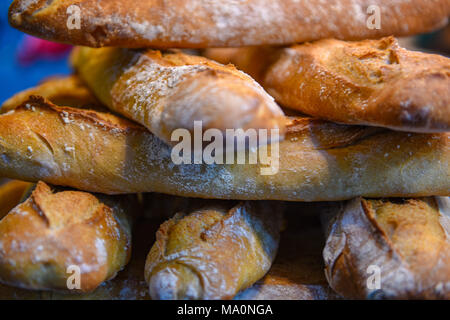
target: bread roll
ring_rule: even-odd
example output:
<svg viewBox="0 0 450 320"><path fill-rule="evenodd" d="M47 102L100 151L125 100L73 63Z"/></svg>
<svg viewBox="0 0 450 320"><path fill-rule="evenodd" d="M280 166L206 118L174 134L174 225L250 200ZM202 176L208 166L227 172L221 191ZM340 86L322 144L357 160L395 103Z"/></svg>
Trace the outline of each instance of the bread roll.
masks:
<svg viewBox="0 0 450 320"><path fill-rule="evenodd" d="M442 56L410 51L400 47L397 40L391 36L383 39L357 42L347 42L331 39L279 49L267 47L262 54L257 48L227 49L211 49L204 52L205 55L222 63L233 63L240 69L250 74L282 105L315 117L341 123L377 126L411 132L439 132L450 131L450 59Z"/></svg>
<svg viewBox="0 0 450 320"><path fill-rule="evenodd" d="M18 204L24 192L28 187L33 184L27 182L16 180L12 180L0 185L0 219L2 218L12 209Z"/></svg>
<svg viewBox="0 0 450 320"><path fill-rule="evenodd" d="M270 176L260 170L268 167L261 161L256 164L206 164L174 164L171 157L171 148L141 126L113 115L100 112L57 106L41 98L35 97L11 112L0 116L0 176L30 181L42 180L52 184L69 186L82 190L112 194L146 192L157 192L188 197L252 200L329 201L349 199L360 195L370 197L407 197L437 195L446 196L450 195L449 162L449 134L411 134L367 127L347 126L306 118L286 119L288 128L286 140L268 147L274 149L279 148L279 159L274 152Z"/></svg>
<svg viewBox="0 0 450 320"><path fill-rule="evenodd" d="M225 133L225 129L279 129L281 138L284 133L284 124L283 113L273 100L253 79L231 66L222 66L205 58L186 54L181 52L162 52L153 50L137 51L115 48L92 49L88 48L77 48L72 55L72 62L79 75L103 103L111 109L145 126L158 137L170 144L175 144L171 140L172 131L181 128L194 132L194 121L202 121L203 131L211 128L218 129Z"/></svg>
<svg viewBox="0 0 450 320"><path fill-rule="evenodd" d="M171 219L162 224L156 235L156 241L148 255L145 268L145 278L149 285L150 296L154 299L231 299L241 290L250 286L265 275L269 269L275 256L278 246L282 215L277 203L254 202L245 202L237 204L233 202L212 202L207 204L201 202L177 214Z"/></svg>
<svg viewBox="0 0 450 320"><path fill-rule="evenodd" d="M104 46L131 47L160 47L164 48L177 47L197 48L273 44L287 44L329 38L338 38L348 40L375 38L390 35L403 36L426 32L438 27L444 26L450 13L449 0L336 0L332 2L320 0L249 0L245 1L227 0L218 1L204 0L127 1L123 0L33 0L15 0L9 9L9 21L12 26L30 34L50 40L97 47ZM379 25L372 23L379 17Z"/></svg>
<svg viewBox="0 0 450 320"><path fill-rule="evenodd" d="M38 95L47 99L55 104L80 108L89 108L98 110L105 109L101 104L76 75L72 75L67 77L53 77L43 81L40 85L18 93L3 103L0 108L0 113L5 113L13 109L17 106L28 100L31 95Z"/></svg>
<svg viewBox="0 0 450 320"><path fill-rule="evenodd" d="M388 200L373 200L358 198L352 200L338 210L328 229L328 237L323 254L325 262L325 272L331 287L344 297L360 299L371 298L402 299L450 299L450 242L449 238L450 226L450 198L431 198ZM377 286L377 269L380 276L379 286Z"/></svg>
<svg viewBox="0 0 450 320"><path fill-rule="evenodd" d="M85 192L73 191L54 192L44 182L39 182L29 198L15 208L0 221L0 282L14 286L31 289L87 292L93 290L103 282L114 277L127 263L130 257L132 209L136 202L130 197L121 197L109 198L105 196L95 196ZM76 285L76 280L69 278L78 272L70 266L77 266L80 273L79 288L69 288L69 283Z"/></svg>

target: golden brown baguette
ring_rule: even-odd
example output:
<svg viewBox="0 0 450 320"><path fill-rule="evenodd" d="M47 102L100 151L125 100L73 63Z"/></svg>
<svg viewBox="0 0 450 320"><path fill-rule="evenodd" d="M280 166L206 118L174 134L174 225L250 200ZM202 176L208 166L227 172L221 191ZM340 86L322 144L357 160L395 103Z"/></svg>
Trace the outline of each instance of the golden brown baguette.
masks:
<svg viewBox="0 0 450 320"><path fill-rule="evenodd" d="M136 206L136 201L130 196L117 197L95 196L85 192L73 191L54 192L44 182L39 182L29 198L17 206L0 221L0 282L14 286L31 289L87 292L93 290L103 282L114 277L129 262L131 248L131 236L132 208ZM69 288L68 282L75 285L76 281L68 277L76 273L70 266L77 266L80 273L79 288Z"/></svg>
<svg viewBox="0 0 450 320"><path fill-rule="evenodd" d="M101 104L75 74L67 77L54 77L47 79L37 86L18 93L3 103L0 108L0 113L5 113L13 109L27 100L31 95L38 95L43 97L55 104L80 108L102 109L106 109Z"/></svg>
<svg viewBox="0 0 450 320"><path fill-rule="evenodd" d="M263 54L255 48L229 49L211 49L204 52L206 56L224 63L232 63L255 78L282 105L319 118L341 123L377 126L412 132L437 132L450 131L450 59L442 56L412 51L400 47L397 40L391 36L383 39L357 42L348 42L330 39L280 49L266 48Z"/></svg>
<svg viewBox="0 0 450 320"><path fill-rule="evenodd" d="M89 48L75 48L72 57L72 62L79 75L103 103L111 109L145 126L158 137L170 144L172 132L180 127L194 132L194 121L202 121L203 129L215 128L225 133L225 129L279 129L281 138L284 133L283 113L270 96L250 77L231 66L222 66L203 57L190 55L180 52L162 52L153 50L139 51L116 48L93 49Z"/></svg>
<svg viewBox="0 0 450 320"><path fill-rule="evenodd" d="M32 185L32 183L16 180L12 180L0 185L0 219L2 218L12 209L18 204L25 190Z"/></svg>
<svg viewBox="0 0 450 320"><path fill-rule="evenodd" d="M347 126L306 118L287 119L287 139L277 144L273 144L268 148L279 149L279 161L278 166L274 155L272 166L274 175L263 175L261 169L268 167L260 161L256 164L189 164L174 165L171 156L171 148L141 126L113 115L94 111L56 106L40 98L35 97L12 111L0 116L0 176L30 181L42 180L52 184L69 186L82 190L112 194L144 192L158 192L189 197L249 200L328 201L350 199L360 195L370 197L408 197L437 195L446 196L450 194L449 164L450 150L449 134L411 134L381 129L355 126Z"/></svg>
<svg viewBox="0 0 450 320"><path fill-rule="evenodd" d="M338 214L332 219L328 229L328 237L323 254L325 262L325 272L331 287L344 297L360 299L371 298L404 299L450 299L450 198L431 198L388 200L373 200L358 198L350 201L334 213ZM377 267L380 272L380 286L378 290L376 278Z"/></svg>
<svg viewBox="0 0 450 320"><path fill-rule="evenodd" d="M440 26L444 26L450 13L450 6L448 0L335 0L331 5L328 1L314 0L251 0L245 1L225 0L219 1L197 0L136 1L114 0L49 0L15 0L9 9L9 21L12 26L30 34L50 40L97 47L102 46L133 47L178 47L197 48L260 45L267 44L288 44L327 38L338 38L348 40L375 38L390 35L403 36L426 32ZM380 28L369 28L372 14L370 7L376 5L380 11ZM69 7L75 4L78 9Z"/></svg>
<svg viewBox="0 0 450 320"><path fill-rule="evenodd" d="M154 299L230 299L241 290L250 286L265 275L269 269L277 251L282 218L279 203L256 202L245 202L236 204L235 202L215 202L207 203L203 201L178 213L171 219L162 224L156 235L156 241L148 255L145 268L145 278L149 285L150 296Z"/></svg>

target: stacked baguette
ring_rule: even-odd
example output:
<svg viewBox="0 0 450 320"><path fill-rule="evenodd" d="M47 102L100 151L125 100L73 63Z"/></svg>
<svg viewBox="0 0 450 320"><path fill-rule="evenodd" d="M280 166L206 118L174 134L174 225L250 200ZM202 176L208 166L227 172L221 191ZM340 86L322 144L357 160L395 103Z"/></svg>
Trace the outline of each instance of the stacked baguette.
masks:
<svg viewBox="0 0 450 320"><path fill-rule="evenodd" d="M450 170L450 60L446 57L403 49L395 37L423 33L445 25L450 14L450 3L446 0L384 1L340 0L331 5L322 1L165 1L129 1L15 0L9 10L9 23L22 31L50 40L91 47L75 47L70 59L75 74L65 78L52 78L5 101L0 110L0 176L16 180L0 187L0 282L8 286L47 291L51 297L153 299L218 299L245 298L251 294L266 298L332 298L335 294L311 294L313 289L288 281L273 280L281 262L300 275L288 277L304 282L305 263L283 261L283 214L287 205L288 221L293 221L292 212L321 216L326 241L323 250L324 276L332 289L343 298L430 299L450 299ZM271 154L278 152L276 172L267 175L267 164L175 164L171 156L174 132L179 129L194 135L197 120L207 129L224 134L229 130L262 129L279 132L278 139L239 151L250 157L264 150ZM135 220L160 224L153 242L132 235ZM371 11L380 10L382 28L369 28L367 22ZM117 296L117 284L129 276L131 296ZM129 267L132 237L148 256L133 257ZM202 49L191 53L179 48ZM312 226L301 228L305 234Z"/></svg>

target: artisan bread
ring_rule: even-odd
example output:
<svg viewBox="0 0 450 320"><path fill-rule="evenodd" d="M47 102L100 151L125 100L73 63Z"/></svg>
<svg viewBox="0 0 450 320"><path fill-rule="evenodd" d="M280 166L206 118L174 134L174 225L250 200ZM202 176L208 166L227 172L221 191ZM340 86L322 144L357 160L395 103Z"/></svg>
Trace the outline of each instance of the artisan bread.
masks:
<svg viewBox="0 0 450 320"><path fill-rule="evenodd" d="M30 181L42 180L52 184L69 186L82 190L112 194L144 192L158 192L189 197L249 200L328 201L349 199L359 195L371 197L407 197L437 195L448 196L450 192L449 165L449 134L414 134L367 127L338 125L324 121L300 117L286 120L288 129L286 140L269 145L268 153L274 152L271 165L259 159L258 164L250 164L248 160L243 164L185 164L175 165L171 156L171 148L143 127L114 115L88 110L57 106L39 97L33 98L6 114L0 115L0 176ZM250 149L249 153L262 151ZM261 169L269 169L269 175ZM275 156L278 147L279 157Z"/></svg>
<svg viewBox="0 0 450 320"><path fill-rule="evenodd" d="M347 298L363 299L368 298L403 299L450 299L450 202L448 197L444 198L431 197L412 199L387 199L375 200L359 198L350 201L335 211L336 215L331 220L327 229L328 237L323 254L325 265L325 272L330 285L335 291ZM380 282L376 284L378 275Z"/></svg>
<svg viewBox="0 0 450 320"><path fill-rule="evenodd" d="M3 103L0 107L0 113L5 113L9 111L29 99L30 96L37 95L44 97L55 104L80 108L89 108L99 110L106 110L102 105L76 75L72 75L65 77L54 77L47 79L37 86L18 93Z"/></svg>
<svg viewBox="0 0 450 320"><path fill-rule="evenodd" d="M115 197L95 196L85 192L67 191L54 192L46 183L39 182L29 198L17 206L0 221L0 282L10 285L28 289L53 290L72 292L88 292L96 288L103 282L114 277L129 261L131 248L131 224L136 204L135 197L119 196ZM79 288L74 278L73 283L69 277L79 271ZM71 283L75 287L68 287ZM77 269L71 269L74 265Z"/></svg>
<svg viewBox="0 0 450 320"><path fill-rule="evenodd" d="M255 202L248 202L238 203L213 201L207 204L204 201L187 208L184 212L179 212L171 219L162 224L156 235L156 241L148 255L145 268L145 278L149 285L150 296L154 299L231 299L241 290L250 286L266 274L270 267L277 251L282 218L282 213L277 203Z"/></svg>
<svg viewBox="0 0 450 320"><path fill-rule="evenodd" d="M227 49L208 49L203 54L222 63L232 63L255 78L284 107L295 109L312 116L340 123L376 126L411 132L437 132L450 131L450 59L437 55L411 51L400 47L397 40L392 37L372 41L348 42L331 39L293 46L289 48L266 48L262 54L257 48Z"/></svg>
<svg viewBox="0 0 450 320"><path fill-rule="evenodd" d="M163 141L173 144L171 137L174 130L182 128L194 132L194 121L202 121L203 130L212 128L221 130L224 134L227 129L279 129L281 138L284 133L284 124L283 113L270 96L250 77L231 66L222 66L205 58L178 52L163 52L152 50L138 51L116 48L93 49L89 48L76 48L72 56L72 62L79 75L101 101L112 110L121 114L143 125Z"/></svg>
<svg viewBox="0 0 450 320"><path fill-rule="evenodd" d="M9 23L17 29L45 39L73 44L97 47L110 46L135 48L150 47L170 48L177 47L195 48L241 46L272 44L289 44L326 38L337 38L347 40L374 38L391 35L404 36L426 32L445 25L450 14L449 0L336 0L332 2L320 0L250 0L246 1L224 0L220 1L200 0L132 1L118 0L33 0L15 0L9 9Z"/></svg>

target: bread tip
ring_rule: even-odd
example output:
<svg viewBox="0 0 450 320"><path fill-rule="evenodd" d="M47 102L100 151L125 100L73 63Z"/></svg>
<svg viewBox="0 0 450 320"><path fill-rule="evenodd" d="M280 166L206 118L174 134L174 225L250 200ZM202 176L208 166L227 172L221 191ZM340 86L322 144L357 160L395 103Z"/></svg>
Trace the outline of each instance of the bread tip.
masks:
<svg viewBox="0 0 450 320"><path fill-rule="evenodd" d="M178 265L177 268L168 267L159 271L155 274L151 276L149 283L149 292L152 299L157 300L175 300L182 299L197 300L202 298L200 290L201 286L201 282L197 274L193 272L187 267L182 265ZM187 276L183 269L191 276Z"/></svg>

